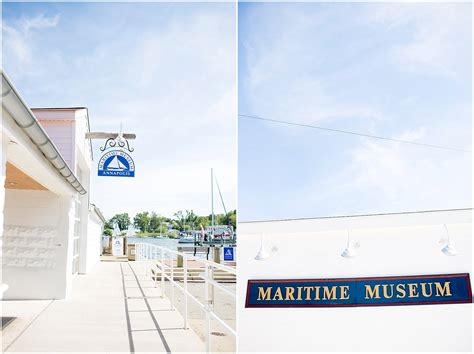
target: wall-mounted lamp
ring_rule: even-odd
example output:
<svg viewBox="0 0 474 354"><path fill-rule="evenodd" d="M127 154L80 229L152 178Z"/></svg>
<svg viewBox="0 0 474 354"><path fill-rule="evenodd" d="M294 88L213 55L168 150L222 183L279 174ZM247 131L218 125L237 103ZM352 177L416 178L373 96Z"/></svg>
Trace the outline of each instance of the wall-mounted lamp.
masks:
<svg viewBox="0 0 474 354"><path fill-rule="evenodd" d="M257 254L254 259L257 260L265 260L271 257L273 253L277 252L278 249L275 247L272 248L271 253L267 252L264 245L264 234L262 234L260 248Z"/></svg>
<svg viewBox="0 0 474 354"><path fill-rule="evenodd" d="M357 250L360 246L360 244L358 243L353 243L351 240L351 231L352 230L348 229L347 240L346 248L344 250L341 254L342 257L347 258L352 258L356 256L357 256Z"/></svg>
<svg viewBox="0 0 474 354"><path fill-rule="evenodd" d="M446 224L444 224L444 226L447 236L446 244L441 250L442 253L447 256L454 256L458 253L454 246L452 244L450 238L449 232Z"/></svg>

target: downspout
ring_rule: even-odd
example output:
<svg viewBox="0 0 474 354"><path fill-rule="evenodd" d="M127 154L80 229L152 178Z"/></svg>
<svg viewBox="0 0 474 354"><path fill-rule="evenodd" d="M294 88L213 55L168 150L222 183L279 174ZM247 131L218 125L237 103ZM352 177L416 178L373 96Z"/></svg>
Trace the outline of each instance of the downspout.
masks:
<svg viewBox="0 0 474 354"><path fill-rule="evenodd" d="M72 186L75 190L81 194L86 194L87 192L76 177L62 157L58 150L45 131L34 115L20 96L13 86L10 81L2 70L0 70L2 75L2 107L11 115L15 122L25 133L41 152L49 162L65 181Z"/></svg>

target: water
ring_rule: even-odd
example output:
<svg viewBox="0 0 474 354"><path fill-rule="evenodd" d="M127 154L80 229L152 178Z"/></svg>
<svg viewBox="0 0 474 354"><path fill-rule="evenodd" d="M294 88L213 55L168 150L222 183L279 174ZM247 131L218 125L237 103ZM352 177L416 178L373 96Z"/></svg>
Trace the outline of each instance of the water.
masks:
<svg viewBox="0 0 474 354"><path fill-rule="evenodd" d="M129 244L140 243L148 243L163 247L165 247L173 250L177 250L178 243L178 239L166 238L158 239L160 238L146 237L128 237L128 242Z"/></svg>
<svg viewBox="0 0 474 354"><path fill-rule="evenodd" d="M173 250L177 250L177 247L193 247L195 244L178 244L179 239L175 239L165 238L160 239L151 237L128 237L128 244L141 243L148 243L167 248ZM206 254L197 253L195 257L206 259ZM212 251L209 255L209 259L212 259ZM174 255L173 258L177 258Z"/></svg>

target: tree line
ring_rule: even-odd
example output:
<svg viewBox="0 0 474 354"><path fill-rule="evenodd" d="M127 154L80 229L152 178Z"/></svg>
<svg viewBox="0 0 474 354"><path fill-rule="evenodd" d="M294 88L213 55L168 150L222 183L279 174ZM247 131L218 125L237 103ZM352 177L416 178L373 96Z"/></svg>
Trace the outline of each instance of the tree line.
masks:
<svg viewBox="0 0 474 354"><path fill-rule="evenodd" d="M126 231L131 224L142 233L151 234L161 234L166 235L168 232L168 226L179 231L199 230L201 224L204 228L212 224L212 215L202 216L198 216L191 210L180 211L173 214L172 218L165 217L153 212L146 211L138 213L131 219L128 213L121 213L115 215L104 224L104 234L112 236L113 226L116 222L121 231ZM232 226L235 231L236 227L236 210L232 210L226 214L214 214L214 225L225 225Z"/></svg>

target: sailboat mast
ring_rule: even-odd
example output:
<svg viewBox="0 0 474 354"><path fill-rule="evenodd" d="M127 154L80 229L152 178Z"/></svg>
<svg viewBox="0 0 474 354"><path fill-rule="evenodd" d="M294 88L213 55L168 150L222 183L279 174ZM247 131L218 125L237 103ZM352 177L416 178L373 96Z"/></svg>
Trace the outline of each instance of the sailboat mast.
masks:
<svg viewBox="0 0 474 354"><path fill-rule="evenodd" d="M211 168L211 220L212 234L214 234L214 207L213 190L213 182L214 178L213 175L213 168Z"/></svg>

